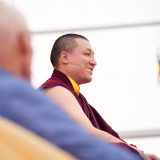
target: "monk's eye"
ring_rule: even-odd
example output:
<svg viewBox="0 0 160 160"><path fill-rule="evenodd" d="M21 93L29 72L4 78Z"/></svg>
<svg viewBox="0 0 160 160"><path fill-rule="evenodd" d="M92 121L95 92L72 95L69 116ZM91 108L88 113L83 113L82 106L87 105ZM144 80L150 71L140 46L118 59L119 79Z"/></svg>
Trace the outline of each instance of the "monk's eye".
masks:
<svg viewBox="0 0 160 160"><path fill-rule="evenodd" d="M90 56L92 54L88 53L85 53L86 56Z"/></svg>

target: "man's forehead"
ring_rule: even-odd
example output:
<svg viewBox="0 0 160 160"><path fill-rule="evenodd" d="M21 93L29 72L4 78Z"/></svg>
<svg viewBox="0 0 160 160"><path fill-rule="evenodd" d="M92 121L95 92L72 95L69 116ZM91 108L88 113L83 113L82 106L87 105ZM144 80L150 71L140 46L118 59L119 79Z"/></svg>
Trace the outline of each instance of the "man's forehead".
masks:
<svg viewBox="0 0 160 160"><path fill-rule="evenodd" d="M88 49L92 49L91 46L90 42L88 40L79 38L77 39L76 40L76 41L78 45L78 46L82 46L88 48Z"/></svg>

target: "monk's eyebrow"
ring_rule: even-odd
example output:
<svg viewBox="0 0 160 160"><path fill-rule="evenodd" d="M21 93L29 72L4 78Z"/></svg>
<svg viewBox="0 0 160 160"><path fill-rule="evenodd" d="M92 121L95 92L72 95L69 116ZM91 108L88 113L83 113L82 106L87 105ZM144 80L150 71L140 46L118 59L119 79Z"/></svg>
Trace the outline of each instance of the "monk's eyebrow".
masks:
<svg viewBox="0 0 160 160"><path fill-rule="evenodd" d="M91 49L86 49L86 51L88 51L93 54L94 54L94 51Z"/></svg>

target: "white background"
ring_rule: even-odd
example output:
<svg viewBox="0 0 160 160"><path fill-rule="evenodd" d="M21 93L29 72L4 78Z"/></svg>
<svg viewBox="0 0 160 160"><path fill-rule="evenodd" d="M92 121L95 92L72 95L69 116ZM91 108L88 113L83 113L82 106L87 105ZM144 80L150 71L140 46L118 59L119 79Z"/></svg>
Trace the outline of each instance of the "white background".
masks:
<svg viewBox="0 0 160 160"><path fill-rule="evenodd" d="M118 132L127 131L160 129L160 85L158 77L157 55L158 49L160 46L160 25L143 26L97 30L84 30L75 32L86 36L89 40L95 52L95 56L98 63L97 67L95 69L92 82L81 86L81 90L88 100L99 112L110 125ZM5 0L7 1L20 9L23 13L27 20L29 27L32 32L32 42L34 53L32 67L32 82L35 87L37 87L47 79L52 74L52 67L49 60L50 53L53 43L59 36L68 32L62 32L56 33L52 32L47 34L37 33L37 31L53 31L61 29L70 29L113 25L155 22L160 22L160 0L82 0L17 0ZM132 139L127 140L145 151L155 153L160 156L160 137L154 138L148 137L150 138Z"/></svg>

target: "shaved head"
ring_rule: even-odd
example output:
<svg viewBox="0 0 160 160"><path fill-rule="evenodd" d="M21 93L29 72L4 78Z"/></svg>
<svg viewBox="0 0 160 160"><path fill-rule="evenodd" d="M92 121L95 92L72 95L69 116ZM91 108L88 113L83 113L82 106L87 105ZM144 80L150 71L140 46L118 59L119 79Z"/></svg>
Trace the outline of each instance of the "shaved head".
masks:
<svg viewBox="0 0 160 160"><path fill-rule="evenodd" d="M4 3L0 1L0 32L1 36L3 34L4 36L3 31L5 31L4 33L10 34L9 33L14 30L14 31L18 32L19 28L20 29L26 28L26 25L24 20L22 16L15 8Z"/></svg>
<svg viewBox="0 0 160 160"><path fill-rule="evenodd" d="M28 28L24 19L20 12L15 8L14 7L4 3L5 2L0 1L0 66L17 75L28 79L30 78L30 67L31 55L32 51L30 43L30 34Z"/></svg>
<svg viewBox="0 0 160 160"><path fill-rule="evenodd" d="M4 3L0 1L0 41L4 43L9 43L14 42L13 39L14 37L15 39L17 34L18 36L18 34L26 29L26 24L22 16L15 8Z"/></svg>

